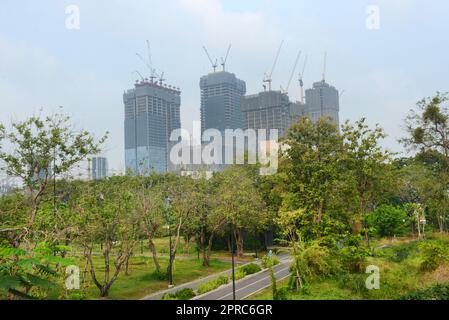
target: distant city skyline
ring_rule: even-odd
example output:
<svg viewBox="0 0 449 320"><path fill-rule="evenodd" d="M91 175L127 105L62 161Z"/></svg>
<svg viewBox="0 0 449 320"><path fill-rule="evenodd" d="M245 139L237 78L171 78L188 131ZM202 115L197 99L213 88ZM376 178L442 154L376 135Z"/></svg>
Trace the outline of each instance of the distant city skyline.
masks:
<svg viewBox="0 0 449 320"><path fill-rule="evenodd" d="M233 43L225 69L246 82L248 95L262 91L264 74L270 70L274 56L281 40L286 40L273 76L273 89L277 90L287 83L296 54L300 50L310 58L304 76L305 88L311 88L314 83L321 80L323 53L327 52L327 82L344 92L340 102L340 122L366 117L371 126L378 122L389 135L383 146L399 151L403 149L396 140L403 136L403 121L408 111L421 98L449 90L449 43L445 41L449 28L446 22L446 14L449 10L449 1L435 0L431 4L416 0L357 0L341 2L331 1L216 0L132 1L121 2L99 1L58 1L4 0L0 13L0 96L2 103L0 115L0 122L5 123L34 114L55 112L62 104L65 112L71 115L77 127L92 131L98 138L108 130L111 134L103 154L108 158L110 171L124 172L123 91L130 88L139 77L133 72L137 70L147 77L147 68L135 54L146 55L146 40L150 40L153 64L159 72L164 71L167 82L182 89L181 123L190 130L193 121L200 119L200 93L198 87L198 79L212 70L202 48L204 44L214 59L225 55L228 45ZM66 15L65 10L68 5L77 5L80 10L80 30L68 30L65 26ZM365 25L369 14L366 10L370 5L378 6L380 21L378 30L371 30ZM300 92L297 74L289 90L290 101L299 100Z"/></svg>

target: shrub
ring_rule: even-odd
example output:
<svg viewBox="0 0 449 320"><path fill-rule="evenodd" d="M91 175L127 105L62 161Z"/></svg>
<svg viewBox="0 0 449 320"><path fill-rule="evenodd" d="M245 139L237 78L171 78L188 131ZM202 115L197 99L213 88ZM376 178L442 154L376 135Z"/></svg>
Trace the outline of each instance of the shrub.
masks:
<svg viewBox="0 0 449 320"><path fill-rule="evenodd" d="M237 270L236 271L234 275L236 281L242 279L246 276L246 274L244 270L239 269ZM230 279L232 276L233 275L230 275Z"/></svg>
<svg viewBox="0 0 449 320"><path fill-rule="evenodd" d="M178 300L189 300L194 297L195 297L195 295L194 291L190 288L184 288L178 291L177 291L175 295Z"/></svg>
<svg viewBox="0 0 449 320"><path fill-rule="evenodd" d="M441 264L448 260L448 250L442 245L438 243L432 242L423 242L419 244L420 252L421 256L423 260L420 267L421 271L433 271L437 269Z"/></svg>
<svg viewBox="0 0 449 320"><path fill-rule="evenodd" d="M341 257L341 261L343 262L343 266L347 271L352 272L360 272L364 271L366 263L366 257L368 256L369 252L367 248L363 246L362 241L360 236L351 235L346 238L343 243L343 248L341 248L339 253Z"/></svg>
<svg viewBox="0 0 449 320"><path fill-rule="evenodd" d="M401 300L449 300L449 285L444 285L438 284L429 288L415 291L408 294L402 297L401 296Z"/></svg>
<svg viewBox="0 0 449 320"><path fill-rule="evenodd" d="M261 271L261 267L259 265L252 263L250 264L248 264L241 267L240 270L241 270L247 275L253 274L258 272Z"/></svg>
<svg viewBox="0 0 449 320"><path fill-rule="evenodd" d="M403 209L399 208L389 205L381 205L370 215L368 216L367 221L370 227L374 228L378 236L383 237L398 235L403 233L407 214Z"/></svg>
<svg viewBox="0 0 449 320"><path fill-rule="evenodd" d="M351 292L364 296L368 293L368 290L366 286L366 274L365 274L364 274L342 273L344 274L339 275L337 279L338 286L343 289L349 289Z"/></svg>
<svg viewBox="0 0 449 320"><path fill-rule="evenodd" d="M262 267L265 268L270 268L280 263L280 262L278 258L274 253L271 257L267 255L263 256L262 259Z"/></svg>
<svg viewBox="0 0 449 320"><path fill-rule="evenodd" d="M223 285L228 283L228 281L229 281L227 276L219 276L219 277L215 279L208 282L202 283L198 286L198 291L197 289L198 294L203 294L207 292L211 291Z"/></svg>

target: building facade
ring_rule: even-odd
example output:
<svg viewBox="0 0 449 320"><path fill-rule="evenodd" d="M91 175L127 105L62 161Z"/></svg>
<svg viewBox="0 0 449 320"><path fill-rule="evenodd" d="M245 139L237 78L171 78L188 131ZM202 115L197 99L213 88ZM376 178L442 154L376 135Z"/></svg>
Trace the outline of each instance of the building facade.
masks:
<svg viewBox="0 0 449 320"><path fill-rule="evenodd" d="M302 110L301 115L306 116L314 122L318 120L321 117L330 117L334 121L337 126L339 126L339 93L337 89L324 81L313 83L313 87L311 89L307 89L305 93L306 99L305 105L302 105Z"/></svg>
<svg viewBox="0 0 449 320"><path fill-rule="evenodd" d="M123 96L124 105L125 153L125 161L126 169L137 174L145 174L151 172L164 173L170 170L169 156L170 146L169 139L172 131L181 127L180 114L180 107L181 101L179 88L164 85L158 82L144 80L136 83L134 88L125 92Z"/></svg>
<svg viewBox="0 0 449 320"><path fill-rule="evenodd" d="M291 103L287 94L280 91L266 91L253 95L245 96L242 100L242 109L244 121L243 129L266 129L268 133L270 129L277 129L279 137L283 136L290 125L292 120L291 109L295 107L295 105Z"/></svg>
<svg viewBox="0 0 449 320"><path fill-rule="evenodd" d="M224 138L226 129L243 129L243 117L241 107L242 98L246 92L246 83L242 80L238 79L235 74L223 71L219 72L214 72L200 78L201 100L201 133L209 129L215 129L219 131ZM218 171L223 169L225 164L225 156L227 148L233 148L233 146L227 147L224 140L222 142L222 152L221 163L213 170Z"/></svg>
<svg viewBox="0 0 449 320"><path fill-rule="evenodd" d="M103 157L93 157L91 160L91 178L94 180L99 180L107 177L108 175L108 162L107 158Z"/></svg>
<svg viewBox="0 0 449 320"><path fill-rule="evenodd" d="M222 132L226 129L233 129L242 128L243 119L241 109L241 101L242 97L246 92L246 86L245 82L239 79L232 73L222 71L208 74L200 79L201 99L201 122L202 132L208 129L216 129Z"/></svg>

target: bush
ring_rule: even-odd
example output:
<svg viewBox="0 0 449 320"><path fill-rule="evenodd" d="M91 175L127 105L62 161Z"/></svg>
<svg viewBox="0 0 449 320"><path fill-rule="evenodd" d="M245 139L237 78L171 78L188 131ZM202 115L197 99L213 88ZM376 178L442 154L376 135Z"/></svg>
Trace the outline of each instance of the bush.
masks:
<svg viewBox="0 0 449 320"><path fill-rule="evenodd" d="M261 263L263 268L270 268L280 263L279 259L278 258L274 253L271 257L267 255L266 255L262 257L262 261Z"/></svg>
<svg viewBox="0 0 449 320"><path fill-rule="evenodd" d="M178 300L189 300L194 297L195 297L195 295L194 291L190 288L184 288L178 291L177 291L175 295Z"/></svg>
<svg viewBox="0 0 449 320"><path fill-rule="evenodd" d="M381 237L390 237L395 235L399 235L404 233L405 221L407 217L407 213L403 209L399 208L389 205L380 205L367 219L368 225L376 230L377 235Z"/></svg>
<svg viewBox="0 0 449 320"><path fill-rule="evenodd" d="M202 283L198 286L198 291L197 289L198 294L203 294L207 292L211 291L223 285L228 283L228 281L229 281L227 276L219 276L219 277L213 280L208 282Z"/></svg>
<svg viewBox="0 0 449 320"><path fill-rule="evenodd" d="M341 248L339 254L340 254L344 269L349 272L364 272L366 264L366 258L369 254L368 250L362 243L361 237L359 236L349 235L351 236L347 236L343 243L343 248Z"/></svg>
<svg viewBox="0 0 449 320"><path fill-rule="evenodd" d="M196 296L196 295L192 289L190 288L185 288L181 289L175 293L165 293L162 298L162 300L189 300L192 298Z"/></svg>
<svg viewBox="0 0 449 320"><path fill-rule="evenodd" d="M438 243L434 242L423 242L419 244L420 252L421 256L423 260L420 267L421 271L433 271L437 269L440 265L448 260L448 250L442 245Z"/></svg>
<svg viewBox="0 0 449 320"><path fill-rule="evenodd" d="M242 279L246 276L246 274L244 270L239 269L237 270L236 271L234 275L236 281ZM230 275L230 280L232 277L232 275Z"/></svg>
<svg viewBox="0 0 449 320"><path fill-rule="evenodd" d="M243 266L239 268L241 270L247 275L253 274L258 272L261 271L261 267L259 265L252 263Z"/></svg>
<svg viewBox="0 0 449 320"><path fill-rule="evenodd" d="M368 293L368 290L366 286L366 274L360 274L344 273L340 275L339 275L337 279L338 286L343 289L348 289L352 292L359 295L364 296Z"/></svg>
<svg viewBox="0 0 449 320"><path fill-rule="evenodd" d="M434 286L429 288L412 292L402 297L401 296L401 300L449 300L449 285L444 285L438 284Z"/></svg>

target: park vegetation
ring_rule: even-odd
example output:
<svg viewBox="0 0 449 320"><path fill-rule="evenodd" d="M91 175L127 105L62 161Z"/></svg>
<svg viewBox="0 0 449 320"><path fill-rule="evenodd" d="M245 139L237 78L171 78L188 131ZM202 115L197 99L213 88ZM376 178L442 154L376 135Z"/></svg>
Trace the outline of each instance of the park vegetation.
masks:
<svg viewBox="0 0 449 320"><path fill-rule="evenodd" d="M284 288L273 287L273 298L282 299L305 293L315 281L337 277L343 285L350 284L361 292L360 277L371 260L379 254L376 245L384 239L404 238L419 242L414 253L408 251L391 253L391 261L401 263L414 254L420 273L433 272L448 262L447 243L442 240L428 241L434 231L444 237L447 232L449 209L449 114L446 95L438 93L435 97L421 100L405 119L406 129L401 142L413 155L405 158L381 147L386 134L380 126L370 127L365 119L344 123L339 129L329 118L322 118L314 123L303 117L292 125L281 142L285 147L280 151L278 172L271 176L259 176L259 165L235 165L215 174L209 179L175 175L150 173L140 176L129 173L96 181L87 181L68 177L71 170L90 155L99 153L108 135L97 139L85 131L78 131L71 126L69 118L59 114L47 118L33 117L25 121L12 123L10 129L0 124L0 162L6 173L21 179L21 188L0 197L0 297L11 299L47 299L56 290L60 299L71 299L73 294L64 288L66 267L74 264L81 265L82 283L93 283L100 297L108 297L111 289L119 278L133 273L130 263L144 243L150 254L149 260L155 277L165 282L184 245L194 244L203 268L210 268L214 248L235 243L237 257L244 258L245 252L254 248L247 243L250 237L257 239L267 230L273 230L278 245L292 256L291 277ZM171 239L168 245L169 263L161 255L160 238L169 235ZM442 287L413 293L409 297L431 296L436 292L448 292ZM197 291L201 294L225 283L224 279L218 278ZM239 278L258 271L255 264L237 271ZM192 298L192 292L186 290L165 299ZM265 247L259 241L258 248Z"/></svg>

